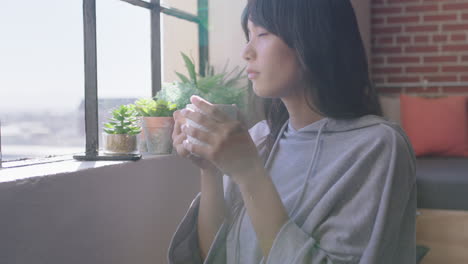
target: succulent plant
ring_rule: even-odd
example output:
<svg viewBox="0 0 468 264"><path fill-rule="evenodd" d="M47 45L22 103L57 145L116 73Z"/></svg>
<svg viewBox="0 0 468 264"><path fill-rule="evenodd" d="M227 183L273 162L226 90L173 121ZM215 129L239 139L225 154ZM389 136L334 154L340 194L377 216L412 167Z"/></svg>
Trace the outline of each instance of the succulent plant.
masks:
<svg viewBox="0 0 468 264"><path fill-rule="evenodd" d="M177 105L171 102L165 100L159 99L147 99L143 98L136 101L135 104L135 109L138 116L149 117L171 117L177 109Z"/></svg>
<svg viewBox="0 0 468 264"><path fill-rule="evenodd" d="M104 131L108 134L120 134L135 135L140 133L141 129L139 123L139 119L138 119L136 110L134 105L122 105L116 108L111 111L112 116L109 120L109 122L104 124Z"/></svg>

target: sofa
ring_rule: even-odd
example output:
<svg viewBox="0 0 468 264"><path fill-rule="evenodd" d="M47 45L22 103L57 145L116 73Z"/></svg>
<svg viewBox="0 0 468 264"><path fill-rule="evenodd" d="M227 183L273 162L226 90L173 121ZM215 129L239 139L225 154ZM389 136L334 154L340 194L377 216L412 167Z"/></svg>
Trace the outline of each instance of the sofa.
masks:
<svg viewBox="0 0 468 264"><path fill-rule="evenodd" d="M468 161L468 157L425 155L417 157L417 170L416 174L417 182L417 203L418 207L417 226L417 244L424 247L419 247L421 258L426 252L427 254L420 264L436 264L440 263L451 264L468 263ZM402 126L401 95L381 95L380 100L385 118Z"/></svg>

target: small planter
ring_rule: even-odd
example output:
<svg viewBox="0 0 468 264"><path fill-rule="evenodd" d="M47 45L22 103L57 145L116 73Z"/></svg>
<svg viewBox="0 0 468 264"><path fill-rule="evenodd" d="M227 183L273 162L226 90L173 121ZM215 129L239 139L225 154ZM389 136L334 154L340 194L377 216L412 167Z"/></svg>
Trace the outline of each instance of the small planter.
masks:
<svg viewBox="0 0 468 264"><path fill-rule="evenodd" d="M174 121L173 117L142 117L142 124L144 136L148 153L155 154L171 154L173 146L172 145L172 133L174 125Z"/></svg>
<svg viewBox="0 0 468 264"><path fill-rule="evenodd" d="M137 135L137 141L138 147L137 147L139 152L142 153L147 153L148 151L146 143L146 140L144 130L142 129L140 134ZM142 125L142 120L141 122L141 127Z"/></svg>
<svg viewBox="0 0 468 264"><path fill-rule="evenodd" d="M103 133L104 151L105 154L115 155L124 154L135 154L138 152L137 147L137 135L117 134L111 134Z"/></svg>

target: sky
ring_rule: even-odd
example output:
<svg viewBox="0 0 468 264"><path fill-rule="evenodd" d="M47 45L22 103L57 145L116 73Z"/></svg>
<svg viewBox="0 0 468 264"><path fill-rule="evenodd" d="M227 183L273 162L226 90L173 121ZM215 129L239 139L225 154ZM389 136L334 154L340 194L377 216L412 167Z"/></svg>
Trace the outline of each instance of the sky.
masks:
<svg viewBox="0 0 468 264"><path fill-rule="evenodd" d="M0 114L11 111L37 111L41 110L64 111L75 111L84 96L83 28L82 9L82 0L24 0L20 1L0 0ZM97 8L98 77L99 97L142 97L151 95L150 58L150 15L149 10L116 0L96 0Z"/></svg>

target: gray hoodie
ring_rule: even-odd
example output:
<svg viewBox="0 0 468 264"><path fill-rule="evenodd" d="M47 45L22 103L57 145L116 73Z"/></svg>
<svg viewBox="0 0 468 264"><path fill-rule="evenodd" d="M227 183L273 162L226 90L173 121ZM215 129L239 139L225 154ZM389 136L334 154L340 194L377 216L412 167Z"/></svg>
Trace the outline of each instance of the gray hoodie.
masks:
<svg viewBox="0 0 468 264"><path fill-rule="evenodd" d="M204 263L281 264L285 263L310 264L320 263L403 264L415 263L415 228L416 206L415 162L413 151L406 136L400 127L377 116L369 115L360 118L344 120L325 118L296 131L287 121L283 127L270 154L266 153L263 142L269 131L266 121L261 121L249 130L261 156L266 160L265 164L291 219L279 230L266 262L258 244L255 231L244 206L238 187L228 177L224 176L225 200L228 212L223 223L218 231ZM171 241L168 257L169 264L202 263L199 252L197 230L197 217L200 194L192 203Z"/></svg>

